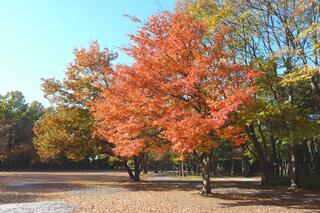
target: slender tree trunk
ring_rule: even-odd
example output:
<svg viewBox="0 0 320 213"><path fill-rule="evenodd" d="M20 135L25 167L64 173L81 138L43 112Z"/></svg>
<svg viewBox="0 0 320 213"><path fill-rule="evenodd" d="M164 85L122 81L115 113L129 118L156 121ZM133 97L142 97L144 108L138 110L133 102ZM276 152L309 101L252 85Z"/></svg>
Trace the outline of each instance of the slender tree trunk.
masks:
<svg viewBox="0 0 320 213"><path fill-rule="evenodd" d="M279 152L278 160L279 162L279 173L282 178L285 174L285 162L283 161L281 156Z"/></svg>
<svg viewBox="0 0 320 213"><path fill-rule="evenodd" d="M217 173L217 168L216 170L217 166L217 160L215 156L212 157L211 170L213 175L216 175Z"/></svg>
<svg viewBox="0 0 320 213"><path fill-rule="evenodd" d="M304 173L300 176L304 177L308 177L311 174L312 170L312 162L310 154L308 145L308 141L303 141L302 145L303 151L303 167L302 171Z"/></svg>
<svg viewBox="0 0 320 213"><path fill-rule="evenodd" d="M246 147L242 146L242 152L243 152L242 156L241 167L242 175L246 177L247 177L249 172L248 169L249 171L248 166L248 160L246 155L245 154L245 148Z"/></svg>
<svg viewBox="0 0 320 213"><path fill-rule="evenodd" d="M319 149L320 147L317 139L314 139L310 144L310 148L314 164L314 172L316 173L320 173L320 153Z"/></svg>
<svg viewBox="0 0 320 213"><path fill-rule="evenodd" d="M235 165L234 159L234 155L232 152L231 166L230 176L234 176L234 168L235 170L234 166L235 167L234 163Z"/></svg>
<svg viewBox="0 0 320 213"><path fill-rule="evenodd" d="M184 177L184 164L182 161L180 164L180 176Z"/></svg>
<svg viewBox="0 0 320 213"><path fill-rule="evenodd" d="M270 178L268 162L265 154L261 146L255 133L253 124L248 124L246 129L249 136L252 141L256 151L257 151L258 161L259 159L260 168L262 175L261 182L261 186L266 186L270 184Z"/></svg>
<svg viewBox="0 0 320 213"><path fill-rule="evenodd" d="M143 170L144 174L147 174L148 172L148 153L145 153L143 160Z"/></svg>
<svg viewBox="0 0 320 213"><path fill-rule="evenodd" d="M273 171L272 172L274 176L278 178L279 176L279 161L277 153L276 144L275 140L272 136L271 138L272 152L272 167Z"/></svg>
<svg viewBox="0 0 320 213"><path fill-rule="evenodd" d="M202 186L201 195L209 194L213 193L211 191L210 177L209 172L210 162L210 158L208 154L209 153L204 153L201 158L202 176Z"/></svg>
<svg viewBox="0 0 320 213"><path fill-rule="evenodd" d="M186 163L187 167L188 175L191 175L191 169L190 162L188 159Z"/></svg>
<svg viewBox="0 0 320 213"><path fill-rule="evenodd" d="M296 189L299 185L299 178L298 163L296 149L296 145L293 145L291 149L291 187L289 188L294 189Z"/></svg>
<svg viewBox="0 0 320 213"><path fill-rule="evenodd" d="M159 161L155 160L154 168L154 172L157 173L158 173L158 162Z"/></svg>

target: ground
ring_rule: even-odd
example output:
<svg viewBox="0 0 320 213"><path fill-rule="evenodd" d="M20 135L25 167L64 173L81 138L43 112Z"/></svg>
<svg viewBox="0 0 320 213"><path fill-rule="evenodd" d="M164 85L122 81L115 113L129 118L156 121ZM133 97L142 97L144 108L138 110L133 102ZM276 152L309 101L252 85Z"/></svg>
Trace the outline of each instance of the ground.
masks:
<svg viewBox="0 0 320 213"><path fill-rule="evenodd" d="M213 194L209 196L200 196L198 192L200 188L200 181L188 178L184 179L173 177L166 173L155 174L151 173L142 177L143 181L139 183L128 182L128 175L124 172L106 171L108 172L0 172L0 212L96 212L274 212L314 212L320 209L320 192L303 190L291 191L285 188L270 189L260 188L258 178L212 178Z"/></svg>

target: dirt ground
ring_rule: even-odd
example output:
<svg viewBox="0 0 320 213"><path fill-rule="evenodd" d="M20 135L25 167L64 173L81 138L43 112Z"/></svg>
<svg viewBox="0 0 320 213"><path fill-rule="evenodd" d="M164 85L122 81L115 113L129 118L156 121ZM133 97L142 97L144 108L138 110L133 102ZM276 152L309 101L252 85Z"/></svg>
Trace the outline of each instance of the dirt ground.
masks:
<svg viewBox="0 0 320 213"><path fill-rule="evenodd" d="M142 177L143 181L136 183L129 182L127 174L123 172L108 171L104 172L0 172L0 212L62 212L61 208L68 212L190 212L304 212L317 212L320 208L320 192L303 190L291 191L285 188L269 189L259 187L259 180L255 178L212 178L213 194L205 197L198 194L200 187L200 182L195 180L182 180L164 174L149 174Z"/></svg>

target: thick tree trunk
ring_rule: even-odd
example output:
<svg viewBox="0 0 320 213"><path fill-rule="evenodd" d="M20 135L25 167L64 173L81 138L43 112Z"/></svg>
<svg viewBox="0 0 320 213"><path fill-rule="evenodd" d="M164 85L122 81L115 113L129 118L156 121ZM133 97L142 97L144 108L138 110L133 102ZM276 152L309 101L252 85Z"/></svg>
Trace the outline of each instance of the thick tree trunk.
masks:
<svg viewBox="0 0 320 213"><path fill-rule="evenodd" d="M201 159L202 175L202 186L201 195L209 194L213 193L211 191L210 177L209 172L210 162L210 158L208 154L206 153L204 154L203 154Z"/></svg>
<svg viewBox="0 0 320 213"><path fill-rule="evenodd" d="M128 164L128 161L126 161L124 162L124 166L129 175L130 179L135 182L139 182L140 180L141 163L141 157L135 156L133 157L134 163L134 171L132 171L132 170Z"/></svg>
<svg viewBox="0 0 320 213"><path fill-rule="evenodd" d="M135 182L139 182L140 180L140 160L141 162L140 158L135 156L133 159L134 159L134 176L133 181Z"/></svg>
<svg viewBox="0 0 320 213"><path fill-rule="evenodd" d="M127 161L125 161L124 165L126 170L127 170L128 173L131 180L134 180L134 175L130 167L129 166Z"/></svg>
<svg viewBox="0 0 320 213"><path fill-rule="evenodd" d="M248 134L252 141L256 151L257 151L258 161L259 159L260 168L262 175L261 182L261 186L266 186L270 184L270 177L268 163L267 158L264 152L263 151L261 144L259 142L257 137L255 133L253 124L248 124L246 129Z"/></svg>

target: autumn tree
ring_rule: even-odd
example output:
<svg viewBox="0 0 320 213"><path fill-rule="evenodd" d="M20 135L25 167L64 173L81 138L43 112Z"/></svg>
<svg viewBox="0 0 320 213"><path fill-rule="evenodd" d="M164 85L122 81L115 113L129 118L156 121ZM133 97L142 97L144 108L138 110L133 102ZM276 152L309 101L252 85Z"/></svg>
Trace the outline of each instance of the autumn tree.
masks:
<svg viewBox="0 0 320 213"><path fill-rule="evenodd" d="M67 161L77 161L89 159L89 157L94 158L97 154L105 152L107 149L108 144L104 141L95 139L92 135L94 131L94 120L88 111L77 107L71 107L59 106L54 110L50 110L35 124L34 129L36 136L33 142L35 145L42 161L47 162L54 161L63 163Z"/></svg>
<svg viewBox="0 0 320 213"><path fill-rule="evenodd" d="M319 144L318 137L319 133L317 125L319 116L318 104L320 95L319 90L319 73L318 69L319 63L319 1L309 0L294 0L284 1L280 0L234 1L197 0L190 3L190 11L195 17L208 23L212 26L211 31L217 28L226 27L232 30L233 42L228 43L228 48L234 51L234 60L243 62L256 68L265 73L263 77L257 83L258 90L254 106L246 110L247 114L242 116L253 150L257 154L262 174L262 185L270 185L270 176L276 177L291 174L292 180L291 186L295 188L299 182L299 173L306 175L317 171L316 166L311 159L317 158L318 153L310 150L316 150ZM305 151L299 153L299 149Z"/></svg>
<svg viewBox="0 0 320 213"><path fill-rule="evenodd" d="M99 96L104 89L109 87L111 77L113 72L112 65L112 61L116 59L117 54L110 51L106 48L102 50L97 42L91 42L89 49L82 48L78 49L74 48L74 62L69 64L65 74L65 78L61 81L53 78L43 79L42 88L45 94L45 96L51 103L70 106L71 105L88 109L95 98Z"/></svg>
<svg viewBox="0 0 320 213"><path fill-rule="evenodd" d="M66 71L63 81L57 80L53 78L43 79L42 87L46 98L56 107L51 111L47 112L35 127L36 136L34 142L42 159L47 160L58 158L72 160L80 160L99 153L109 153L110 149L106 141L102 143L100 138L95 133L95 123L90 111L93 102L100 94L104 89L109 87L110 80L113 71L111 62L118 56L107 49L101 50L98 42L92 42L88 49L83 48L74 50L75 61L70 63Z"/></svg>
<svg viewBox="0 0 320 213"><path fill-rule="evenodd" d="M132 66L119 66L112 86L97 103L95 114L98 120L99 132L116 145L115 151L121 155L130 156L137 156L142 151L148 136L170 144L171 149L182 156L191 154L195 155L203 171L203 185L202 194L211 193L209 174L209 164L211 152L215 147L220 138L232 138L238 143L242 143L245 138L240 129L233 125L231 117L251 96L254 92L254 88L250 87L250 83L257 73L248 67L234 63L230 60L232 54L224 48L226 30L222 29L214 34L208 36L206 23L195 19L187 14L176 11L175 13L165 12L150 17L147 22L143 24L137 34L130 36L134 44L124 49L127 54L133 58L134 62Z"/></svg>

